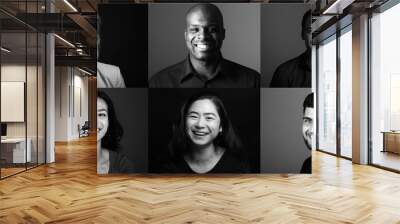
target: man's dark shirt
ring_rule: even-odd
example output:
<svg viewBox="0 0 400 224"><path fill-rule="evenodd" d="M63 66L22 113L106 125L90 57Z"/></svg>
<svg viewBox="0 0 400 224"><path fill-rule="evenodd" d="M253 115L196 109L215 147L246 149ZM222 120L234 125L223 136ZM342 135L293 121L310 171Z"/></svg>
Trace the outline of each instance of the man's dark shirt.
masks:
<svg viewBox="0 0 400 224"><path fill-rule="evenodd" d="M211 79L208 80L207 78L196 73L191 64L188 56L186 59L174 65L168 67L157 73L150 79L149 86L152 88L258 88L260 84L260 74L257 72L251 69L228 60L222 58L216 70L216 75L213 75Z"/></svg>
<svg viewBox="0 0 400 224"><path fill-rule="evenodd" d="M303 163L300 173L309 174L311 174L312 164L312 158L311 156L307 158Z"/></svg>
<svg viewBox="0 0 400 224"><path fill-rule="evenodd" d="M306 87L311 88L311 54L309 50L308 50L297 57L290 60L280 65L275 71L271 82L269 87Z"/></svg>

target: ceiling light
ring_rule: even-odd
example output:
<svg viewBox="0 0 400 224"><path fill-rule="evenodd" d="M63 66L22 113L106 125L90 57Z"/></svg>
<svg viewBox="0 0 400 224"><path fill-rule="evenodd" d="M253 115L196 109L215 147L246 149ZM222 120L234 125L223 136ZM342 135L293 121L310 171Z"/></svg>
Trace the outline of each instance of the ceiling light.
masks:
<svg viewBox="0 0 400 224"><path fill-rule="evenodd" d="M65 4L67 4L74 12L78 12L78 10L67 0L63 0Z"/></svg>
<svg viewBox="0 0 400 224"><path fill-rule="evenodd" d="M60 36L56 34L53 35L68 45L73 48L75 48L75 45L74 45L65 39Z"/></svg>
<svg viewBox="0 0 400 224"><path fill-rule="evenodd" d="M12 51L4 47L1 47L1 51L3 51L7 53L10 53Z"/></svg>

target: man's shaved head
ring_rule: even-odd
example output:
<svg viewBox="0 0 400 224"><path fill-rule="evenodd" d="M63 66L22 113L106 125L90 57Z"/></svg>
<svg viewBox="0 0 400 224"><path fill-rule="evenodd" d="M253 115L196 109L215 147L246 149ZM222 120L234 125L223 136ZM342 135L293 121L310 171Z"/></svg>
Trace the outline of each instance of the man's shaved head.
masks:
<svg viewBox="0 0 400 224"><path fill-rule="evenodd" d="M223 41L225 38L225 31L223 23L223 17L221 12L218 7L212 4L206 3L202 3L195 5L189 9L186 15L186 24L185 37L186 45L189 51L192 64L194 60L215 62L219 59L220 55L220 50L222 46Z"/></svg>
<svg viewBox="0 0 400 224"><path fill-rule="evenodd" d="M193 6L187 11L186 16L186 22L190 21L191 16L200 16L200 15L208 21L211 21L217 23L222 27L224 27L223 22L223 16L221 12L217 6L213 4L207 3L201 3Z"/></svg>

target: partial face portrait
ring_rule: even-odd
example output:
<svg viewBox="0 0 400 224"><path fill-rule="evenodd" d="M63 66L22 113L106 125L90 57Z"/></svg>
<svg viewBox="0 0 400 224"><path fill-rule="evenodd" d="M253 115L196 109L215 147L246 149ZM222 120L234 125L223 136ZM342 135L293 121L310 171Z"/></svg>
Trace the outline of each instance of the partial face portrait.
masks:
<svg viewBox="0 0 400 224"><path fill-rule="evenodd" d="M186 16L186 24L185 37L186 45L190 54L191 58L203 61L216 60L219 56L223 41L225 37L225 30L223 26L223 21L222 14L216 6L209 4L195 6L189 10Z"/></svg>
<svg viewBox="0 0 400 224"><path fill-rule="evenodd" d="M108 115L108 107L104 99L103 99L99 97L97 99L97 140L98 142L101 141L107 132L109 124Z"/></svg>
<svg viewBox="0 0 400 224"><path fill-rule="evenodd" d="M215 104L209 99L202 99L194 102L190 107L188 113L186 117L186 130L187 134L191 140L193 145L198 146L203 146L212 144L218 135L222 130L220 117L217 111Z"/></svg>
<svg viewBox="0 0 400 224"><path fill-rule="evenodd" d="M284 88L311 88L311 15L310 4L292 3L275 3L273 4L262 4L261 9L261 40L261 87Z"/></svg>
<svg viewBox="0 0 400 224"><path fill-rule="evenodd" d="M310 173L311 163L311 159L312 132L313 130L312 125L313 111L304 99L309 95L311 90L306 88L281 88L277 89L271 88L263 88L261 91L261 171L265 173ZM307 165L303 165L304 161L308 161Z"/></svg>
<svg viewBox="0 0 400 224"><path fill-rule="evenodd" d="M135 89L104 89L98 90L97 103L97 170L99 174L124 173L140 173L147 172L147 93L146 89Z"/></svg>
<svg viewBox="0 0 400 224"><path fill-rule="evenodd" d="M311 49L312 43L312 28L311 30L312 15L311 10L309 10L304 13L302 20L302 39L304 40L306 48L309 49Z"/></svg>
<svg viewBox="0 0 400 224"><path fill-rule="evenodd" d="M149 105L150 121L150 136L149 167L151 173L193 173L197 174L214 173L259 173L259 90L249 89L238 91L234 89L225 90L219 89L210 89L206 90L196 89L150 89L151 104ZM164 111L162 117L156 115L160 110ZM251 116L242 116L246 114Z"/></svg>
<svg viewBox="0 0 400 224"><path fill-rule="evenodd" d="M97 32L98 56L97 70L98 88L116 88L147 87L148 41L148 17L147 4L98 4Z"/></svg>
<svg viewBox="0 0 400 224"><path fill-rule="evenodd" d="M309 93L304 100L303 105L303 114L302 133L304 141L308 149L311 150L312 148L312 138L314 134L314 100L313 93Z"/></svg>
<svg viewBox="0 0 400 224"><path fill-rule="evenodd" d="M309 150L310 149L312 148L312 137L314 132L313 129L314 108L308 107L306 107L304 113L303 118L302 131L304 140Z"/></svg>

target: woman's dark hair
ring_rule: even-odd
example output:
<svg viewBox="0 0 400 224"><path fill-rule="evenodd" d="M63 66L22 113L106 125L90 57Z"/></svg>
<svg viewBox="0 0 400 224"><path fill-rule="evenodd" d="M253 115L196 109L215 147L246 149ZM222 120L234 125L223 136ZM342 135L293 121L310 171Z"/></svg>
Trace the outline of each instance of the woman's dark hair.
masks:
<svg viewBox="0 0 400 224"><path fill-rule="evenodd" d="M107 131L105 135L101 140L101 147L103 147L109 150L111 150L115 151L119 149L120 145L120 141L123 135L123 129L116 117L114 106L111 99L110 98L105 92L99 91L98 90L97 97L102 99L106 102L108 110L108 114L109 124Z"/></svg>
<svg viewBox="0 0 400 224"><path fill-rule="evenodd" d="M189 152L191 145L191 139L187 136L186 129L186 117L189 109L194 102L200 100L207 99L213 102L216 108L220 118L220 124L223 130L219 134L214 141L214 145L222 147L236 155L240 155L242 152L242 144L237 135L236 134L223 103L219 97L215 94L210 92L203 92L198 94L193 95L181 106L179 121L173 127L173 135L168 147L170 155L174 158L184 155Z"/></svg>

